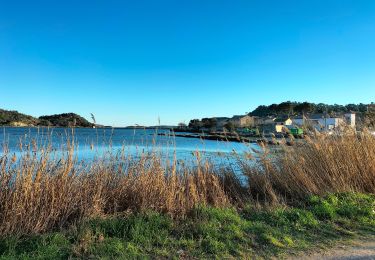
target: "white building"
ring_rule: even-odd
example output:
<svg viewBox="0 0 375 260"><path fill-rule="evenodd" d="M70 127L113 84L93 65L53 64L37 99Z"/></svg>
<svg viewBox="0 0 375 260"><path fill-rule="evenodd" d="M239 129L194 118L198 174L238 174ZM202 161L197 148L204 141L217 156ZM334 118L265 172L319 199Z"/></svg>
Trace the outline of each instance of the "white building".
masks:
<svg viewBox="0 0 375 260"><path fill-rule="evenodd" d="M308 117L303 116L295 117L293 120L293 124L297 125L298 126L308 126L313 127L317 130L319 131L323 131L332 130L340 127L341 126L348 125L354 128L355 126L355 114L353 113L350 113L346 114L342 117L331 117L327 115L322 114L318 114L312 115Z"/></svg>
<svg viewBox="0 0 375 260"><path fill-rule="evenodd" d="M352 113L348 113L344 115L346 123L350 126L354 128L355 128L356 124L356 114Z"/></svg>

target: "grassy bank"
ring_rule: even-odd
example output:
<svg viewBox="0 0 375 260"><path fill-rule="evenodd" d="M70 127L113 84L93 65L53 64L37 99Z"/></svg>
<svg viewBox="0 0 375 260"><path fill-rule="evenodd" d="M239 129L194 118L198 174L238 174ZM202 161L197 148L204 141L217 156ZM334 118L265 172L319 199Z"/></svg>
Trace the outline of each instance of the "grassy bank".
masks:
<svg viewBox="0 0 375 260"><path fill-rule="evenodd" d="M11 154L5 149L0 161L0 253L5 257L53 257L60 255L78 257L174 256L178 255L190 257L270 255L305 249L320 243L325 244L345 238L374 233L375 155L375 139L369 132L355 133L349 130L346 134L329 136L318 135L297 146L282 146L277 156L267 147L248 153L246 159L238 157L241 175L246 176L246 181L238 179L238 172L230 168L215 168L196 152L196 164L187 166L175 160L167 162L158 153L145 153L135 159L123 151L90 161L78 161L74 155L75 144L72 140L65 144L66 152L57 156L53 149L47 145L40 146L36 140L26 145L20 142L20 155Z"/></svg>
<svg viewBox="0 0 375 260"><path fill-rule="evenodd" d="M350 239L360 236L370 236L375 234L375 196L352 193L331 194L324 197L312 196L299 207L277 207L270 209L256 209L250 205L240 210L233 208L196 207L185 218L177 220L167 215L154 212L92 218L59 232L49 232L45 234L19 237L10 236L0 241L0 251L3 258L36 258L65 259L69 257L87 258L92 257L101 258L168 257L186 257L191 258L210 257L266 257L296 252L318 246L327 246L336 241Z"/></svg>

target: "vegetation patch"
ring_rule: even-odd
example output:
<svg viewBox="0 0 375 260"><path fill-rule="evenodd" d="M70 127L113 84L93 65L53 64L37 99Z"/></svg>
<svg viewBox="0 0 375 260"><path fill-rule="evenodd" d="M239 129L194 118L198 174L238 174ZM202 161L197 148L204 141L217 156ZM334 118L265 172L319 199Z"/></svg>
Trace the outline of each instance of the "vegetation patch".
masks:
<svg viewBox="0 0 375 260"><path fill-rule="evenodd" d="M375 231L375 196L357 193L338 193L322 197L312 196L307 199L303 207L256 208L248 206L241 210L233 208L219 208L202 206L196 207L183 219L172 219L169 215L153 212L96 218L90 219L69 228L57 232L28 236L8 236L0 240L0 253L2 259L20 258L27 259L65 259L70 257L111 259L115 258L160 257L192 257L196 258L227 257L247 257L252 256L261 257L278 256L288 253L331 244L338 240L351 239L357 236L371 236Z"/></svg>
<svg viewBox="0 0 375 260"><path fill-rule="evenodd" d="M0 158L0 256L5 259L108 258L179 257L183 258L242 257L257 256L264 257L281 255L358 237L375 235L375 138L368 132L357 133L352 131L342 135L326 135L313 137L300 146L282 147L278 155L272 154L267 146L261 146L252 159L239 159L240 169L216 168L197 154L197 163L192 167L178 164L177 161L165 163L157 153L143 154L137 158L128 158L123 151L88 162L78 162L74 155L74 143L67 141L65 154L59 157L48 147L39 147L34 140L19 156L5 152Z"/></svg>

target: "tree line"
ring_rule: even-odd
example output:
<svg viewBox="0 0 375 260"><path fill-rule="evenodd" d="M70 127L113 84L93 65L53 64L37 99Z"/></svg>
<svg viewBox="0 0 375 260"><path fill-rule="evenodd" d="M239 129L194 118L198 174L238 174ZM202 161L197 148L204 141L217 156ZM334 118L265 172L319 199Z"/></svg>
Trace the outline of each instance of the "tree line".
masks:
<svg viewBox="0 0 375 260"><path fill-rule="evenodd" d="M362 104L364 103L343 105L335 104L331 105L322 103L317 104L308 102L296 102L286 101L278 104L264 105L259 105L256 109L249 113L249 115L262 117L269 116L275 116L288 114L289 115L295 115L307 113L326 113L330 115L335 115L335 114L351 112L360 113L366 113L368 109L369 104Z"/></svg>

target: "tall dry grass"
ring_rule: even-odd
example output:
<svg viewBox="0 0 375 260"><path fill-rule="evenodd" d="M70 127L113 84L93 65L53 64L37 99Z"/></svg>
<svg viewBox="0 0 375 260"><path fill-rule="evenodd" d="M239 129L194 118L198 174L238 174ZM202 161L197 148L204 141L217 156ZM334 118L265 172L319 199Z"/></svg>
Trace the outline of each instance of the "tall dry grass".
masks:
<svg viewBox="0 0 375 260"><path fill-rule="evenodd" d="M366 131L359 134L348 132L343 135L325 136L316 136L299 145L289 147L284 145L276 155L267 147L253 159L240 159L242 173L248 177L245 185L232 170L225 168L218 171L196 153L196 163L192 166L182 166L175 160L166 163L158 153L148 153L136 158L129 157L124 151L86 162L78 161L74 156L74 143L69 141L66 145L67 149L62 156L55 153L50 147L38 148L35 143L17 157L6 150L0 158L0 235L41 233L68 226L87 218L111 214L122 214L152 210L169 214L175 217L185 216L196 205L209 205L219 207L255 202L274 203L300 200L311 194L323 194L329 192L354 191L369 193L375 193L375 138Z"/></svg>
<svg viewBox="0 0 375 260"><path fill-rule="evenodd" d="M351 191L369 193L375 193L375 139L373 135L367 131L357 133L352 130L348 129L344 132L338 133L331 135L317 134L301 143L292 147L282 146L282 150L278 156L273 156L269 153L269 149L265 148L263 153L257 165L250 165L245 162L241 163L243 172L248 178L249 193L253 199L273 203L277 203L281 201L295 201L300 200L309 195L322 195L329 192L349 192Z"/></svg>
<svg viewBox="0 0 375 260"><path fill-rule="evenodd" d="M0 159L0 235L38 233L66 226L86 218L107 214L119 214L131 211L142 211L153 210L170 214L174 216L182 216L195 206L204 204L221 207L229 205L229 201L222 187L219 177L214 174L210 164L201 162L198 154L196 167L192 168L177 165L176 160L167 166L157 153L145 154L139 158L132 158L122 152L89 162L80 162L74 158L74 144L67 144L68 150L62 155L57 156L50 148L39 149L35 147L24 152L20 158L6 152Z"/></svg>

